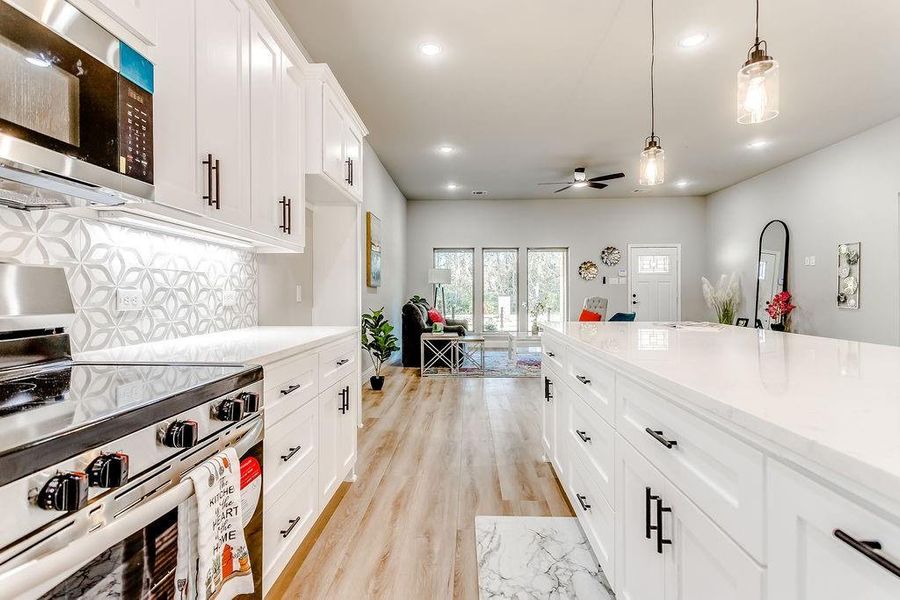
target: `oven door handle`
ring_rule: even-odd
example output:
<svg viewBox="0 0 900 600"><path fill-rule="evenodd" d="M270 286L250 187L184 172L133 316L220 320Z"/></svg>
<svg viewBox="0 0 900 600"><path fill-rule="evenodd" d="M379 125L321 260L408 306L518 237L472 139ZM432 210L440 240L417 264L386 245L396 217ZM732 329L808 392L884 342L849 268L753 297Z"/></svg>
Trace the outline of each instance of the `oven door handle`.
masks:
<svg viewBox="0 0 900 600"><path fill-rule="evenodd" d="M182 481L157 497L128 510L112 522L74 540L62 548L51 553L42 555L0 574L0 589L5 597L20 598L36 598L50 590L96 557L99 549L109 548L176 508L194 494L193 481L182 476ZM258 422L233 444L239 456L243 455L262 438L263 420L257 417Z"/></svg>

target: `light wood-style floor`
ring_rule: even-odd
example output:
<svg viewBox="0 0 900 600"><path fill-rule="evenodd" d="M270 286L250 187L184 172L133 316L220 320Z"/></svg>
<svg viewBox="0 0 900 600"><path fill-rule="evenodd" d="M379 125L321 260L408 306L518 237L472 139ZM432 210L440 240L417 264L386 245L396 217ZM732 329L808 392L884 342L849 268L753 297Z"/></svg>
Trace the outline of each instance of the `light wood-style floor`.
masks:
<svg viewBox="0 0 900 600"><path fill-rule="evenodd" d="M478 599L474 533L475 515L573 516L550 466L541 461L540 426L540 380L531 379L420 378L416 369L390 368L384 392L363 391L363 429L359 431L358 480L350 485L325 526L317 523L318 538L301 551L266 599L327 599Z"/></svg>

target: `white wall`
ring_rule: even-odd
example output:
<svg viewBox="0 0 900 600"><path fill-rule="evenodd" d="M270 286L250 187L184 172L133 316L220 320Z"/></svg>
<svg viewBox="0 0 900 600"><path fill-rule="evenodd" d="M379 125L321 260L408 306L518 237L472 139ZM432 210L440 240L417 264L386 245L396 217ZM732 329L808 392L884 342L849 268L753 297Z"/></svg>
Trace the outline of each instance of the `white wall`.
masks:
<svg viewBox="0 0 900 600"><path fill-rule="evenodd" d="M385 315L396 328L395 334L400 338L401 320L401 308L406 299L407 223L407 201L367 141L364 145L364 185L363 194L361 275L362 297L362 308L364 312L385 307ZM377 288L368 287L366 281L365 214L370 211L381 220L383 240L382 269L382 285ZM363 370L372 366L368 356L363 355Z"/></svg>
<svg viewBox="0 0 900 600"><path fill-rule="evenodd" d="M301 254L258 254L259 278L259 325L312 325L313 290L313 260L315 248L313 223L314 213L307 208L305 220L305 252ZM297 302L296 287L299 283L301 287L301 301Z"/></svg>
<svg viewBox="0 0 900 600"><path fill-rule="evenodd" d="M698 319L705 315L698 282L705 265L705 200L701 197L668 198L508 200L411 201L408 205L408 227L407 296L417 293L430 299L432 293L427 280L427 271L432 265L432 248L476 248L476 288L480 287L478 264L481 260L480 249L484 247L518 247L521 257L529 247L569 247L569 317L576 320L585 297L597 295L609 298L609 313L630 311L627 299L627 285L602 285L602 275L615 276L619 268L627 268L627 244L632 243L680 243L682 247L682 315L684 319ZM610 244L623 250L623 259L619 266L612 268L602 266L599 257L600 250ZM600 277L590 282L583 281L577 274L578 264L589 259L600 265Z"/></svg>
<svg viewBox="0 0 900 600"><path fill-rule="evenodd" d="M745 298L739 314L752 318L755 293L755 273L759 234L764 224L773 219L785 220L790 230L789 287L798 305L792 324L795 331L831 337L891 344L900 344L900 267L898 197L900 190L900 118L711 195L707 203L709 263L707 270L712 276L737 270L741 275ZM839 243L861 241L860 310L837 309L837 247ZM816 266L804 266L804 256L816 256Z"/></svg>

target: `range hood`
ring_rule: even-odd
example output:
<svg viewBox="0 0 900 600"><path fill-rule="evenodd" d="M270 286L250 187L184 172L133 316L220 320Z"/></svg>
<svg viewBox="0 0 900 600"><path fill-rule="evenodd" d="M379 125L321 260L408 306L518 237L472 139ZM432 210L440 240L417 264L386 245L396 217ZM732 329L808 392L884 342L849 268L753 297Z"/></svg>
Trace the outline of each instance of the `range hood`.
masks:
<svg viewBox="0 0 900 600"><path fill-rule="evenodd" d="M141 198L121 191L92 184L24 166L9 166L0 162L0 205L22 210L38 210L54 208L80 207L93 205L108 206L116 206L134 202L143 202Z"/></svg>

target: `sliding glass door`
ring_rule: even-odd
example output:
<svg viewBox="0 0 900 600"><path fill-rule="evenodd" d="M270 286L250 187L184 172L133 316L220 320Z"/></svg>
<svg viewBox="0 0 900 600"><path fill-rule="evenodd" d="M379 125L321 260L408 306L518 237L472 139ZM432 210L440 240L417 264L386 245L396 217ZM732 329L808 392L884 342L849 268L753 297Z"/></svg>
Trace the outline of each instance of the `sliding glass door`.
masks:
<svg viewBox="0 0 900 600"><path fill-rule="evenodd" d="M536 323L559 322L567 320L567 250L559 248L529 248L527 252L527 304L528 308L527 321L528 330L532 330Z"/></svg>
<svg viewBox="0 0 900 600"><path fill-rule="evenodd" d="M518 291L518 249L483 249L483 256L482 288L483 292L482 304L483 310L483 329L484 333L519 330Z"/></svg>
<svg viewBox="0 0 900 600"><path fill-rule="evenodd" d="M451 284L443 286L446 299L446 317L457 320L465 321L470 329L474 326L474 249L433 249L433 264L435 268L442 268L451 270Z"/></svg>

